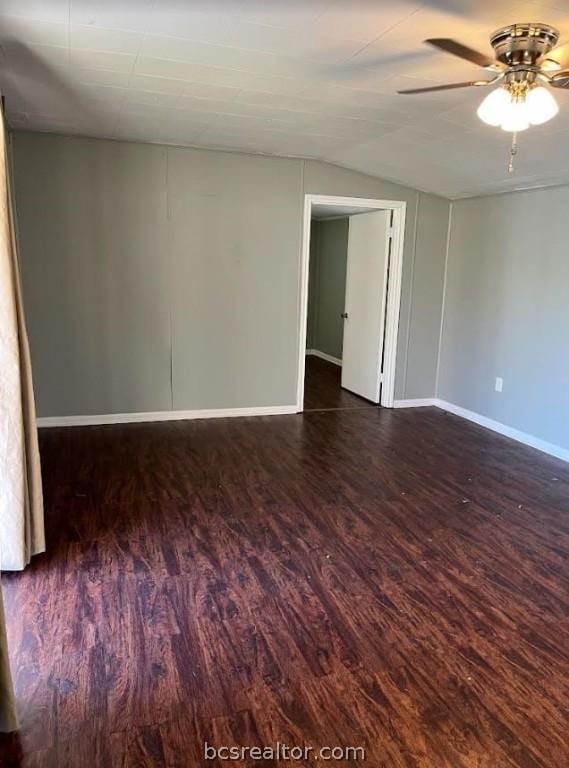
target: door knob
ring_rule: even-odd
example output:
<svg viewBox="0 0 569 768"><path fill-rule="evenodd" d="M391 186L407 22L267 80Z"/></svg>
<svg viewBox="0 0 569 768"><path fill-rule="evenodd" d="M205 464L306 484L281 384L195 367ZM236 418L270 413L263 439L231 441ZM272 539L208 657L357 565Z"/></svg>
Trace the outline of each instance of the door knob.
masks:
<svg viewBox="0 0 569 768"><path fill-rule="evenodd" d="M348 319L348 313L346 312L344 312L340 314L341 318L346 319Z"/></svg>

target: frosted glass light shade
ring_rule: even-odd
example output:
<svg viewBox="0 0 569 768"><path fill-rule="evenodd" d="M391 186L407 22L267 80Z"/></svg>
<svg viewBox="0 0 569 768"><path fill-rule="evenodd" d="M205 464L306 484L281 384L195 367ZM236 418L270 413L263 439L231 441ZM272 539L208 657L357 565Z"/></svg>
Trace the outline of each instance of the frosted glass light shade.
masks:
<svg viewBox="0 0 569 768"><path fill-rule="evenodd" d="M524 101L510 101L507 106L502 116L501 125L502 130L510 132L519 132L527 129L530 125L528 114L527 103Z"/></svg>
<svg viewBox="0 0 569 768"><path fill-rule="evenodd" d="M501 87L491 92L482 102L477 111L479 118L484 122L493 126L500 126L504 131L517 132L525 130L531 125L538 125L546 122L554 117L557 113L559 108L552 94L545 87L539 86L531 89L525 98L513 99L507 88Z"/></svg>
<svg viewBox="0 0 569 768"><path fill-rule="evenodd" d="M534 125L540 125L552 119L558 113L559 108L552 94L551 94L545 87L539 86L532 89L529 93L526 100L527 117L530 123Z"/></svg>
<svg viewBox="0 0 569 768"><path fill-rule="evenodd" d="M481 120L489 125L498 127L502 123L505 112L512 101L509 94L503 87L496 89L486 96L478 108L477 115Z"/></svg>

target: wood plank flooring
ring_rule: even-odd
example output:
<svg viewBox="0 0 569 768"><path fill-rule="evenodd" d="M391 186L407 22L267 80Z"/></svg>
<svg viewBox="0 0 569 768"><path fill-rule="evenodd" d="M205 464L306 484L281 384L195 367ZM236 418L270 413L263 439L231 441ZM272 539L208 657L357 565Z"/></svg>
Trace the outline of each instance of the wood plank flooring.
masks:
<svg viewBox="0 0 569 768"><path fill-rule="evenodd" d="M349 408L376 407L373 403L341 388L341 367L312 355L306 355L304 411L317 410L328 410Z"/></svg>
<svg viewBox="0 0 569 768"><path fill-rule="evenodd" d="M435 409L393 410L366 408L292 416L45 430L40 433L50 550L22 574L3 575L12 662L22 723L21 737L5 748L0 764L47 768L124 768L241 765L318 765L317 761L204 761L203 745L364 746L366 760L328 763L376 768L566 768L569 764L569 466Z"/></svg>

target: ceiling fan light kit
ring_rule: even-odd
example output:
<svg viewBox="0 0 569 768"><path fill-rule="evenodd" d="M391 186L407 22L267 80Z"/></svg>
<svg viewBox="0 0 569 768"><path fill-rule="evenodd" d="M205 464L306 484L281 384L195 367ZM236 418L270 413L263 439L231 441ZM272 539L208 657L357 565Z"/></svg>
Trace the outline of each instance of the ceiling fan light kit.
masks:
<svg viewBox="0 0 569 768"><path fill-rule="evenodd" d="M413 94L468 87L484 87L499 83L499 87L486 96L477 110L478 117L485 123L513 134L508 171L513 171L513 158L517 151L517 133L550 120L558 113L559 108L555 99L547 88L569 89L569 44L555 49L560 33L553 27L540 23L511 24L494 32L489 39L496 55L494 59L449 38L431 39L424 41L438 49L474 63L494 74L493 78L489 79L400 91L403 94Z"/></svg>
<svg viewBox="0 0 569 768"><path fill-rule="evenodd" d="M559 108L553 96L545 87L539 85L511 88L506 85L496 89L486 96L477 110L478 117L490 126L501 127L503 131L517 132L525 130L532 125L540 125L552 119L558 113Z"/></svg>

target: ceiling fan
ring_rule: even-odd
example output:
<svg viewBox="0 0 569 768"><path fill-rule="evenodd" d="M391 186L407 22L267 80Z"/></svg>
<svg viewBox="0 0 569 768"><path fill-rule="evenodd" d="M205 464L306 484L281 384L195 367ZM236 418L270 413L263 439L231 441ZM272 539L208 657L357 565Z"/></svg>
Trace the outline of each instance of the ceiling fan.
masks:
<svg viewBox="0 0 569 768"><path fill-rule="evenodd" d="M513 168L512 161L516 151L516 134L534 125L545 123L558 113L558 105L548 88L569 89L569 43L555 49L559 39L559 31L552 26L540 23L520 23L501 28L491 35L490 41L496 56L489 56L448 38L429 39L425 41L429 45L475 64L494 74L494 78L402 90L397 93L409 95L469 87L486 87L501 83L482 102L477 111L479 118L490 125L514 133L509 170Z"/></svg>

